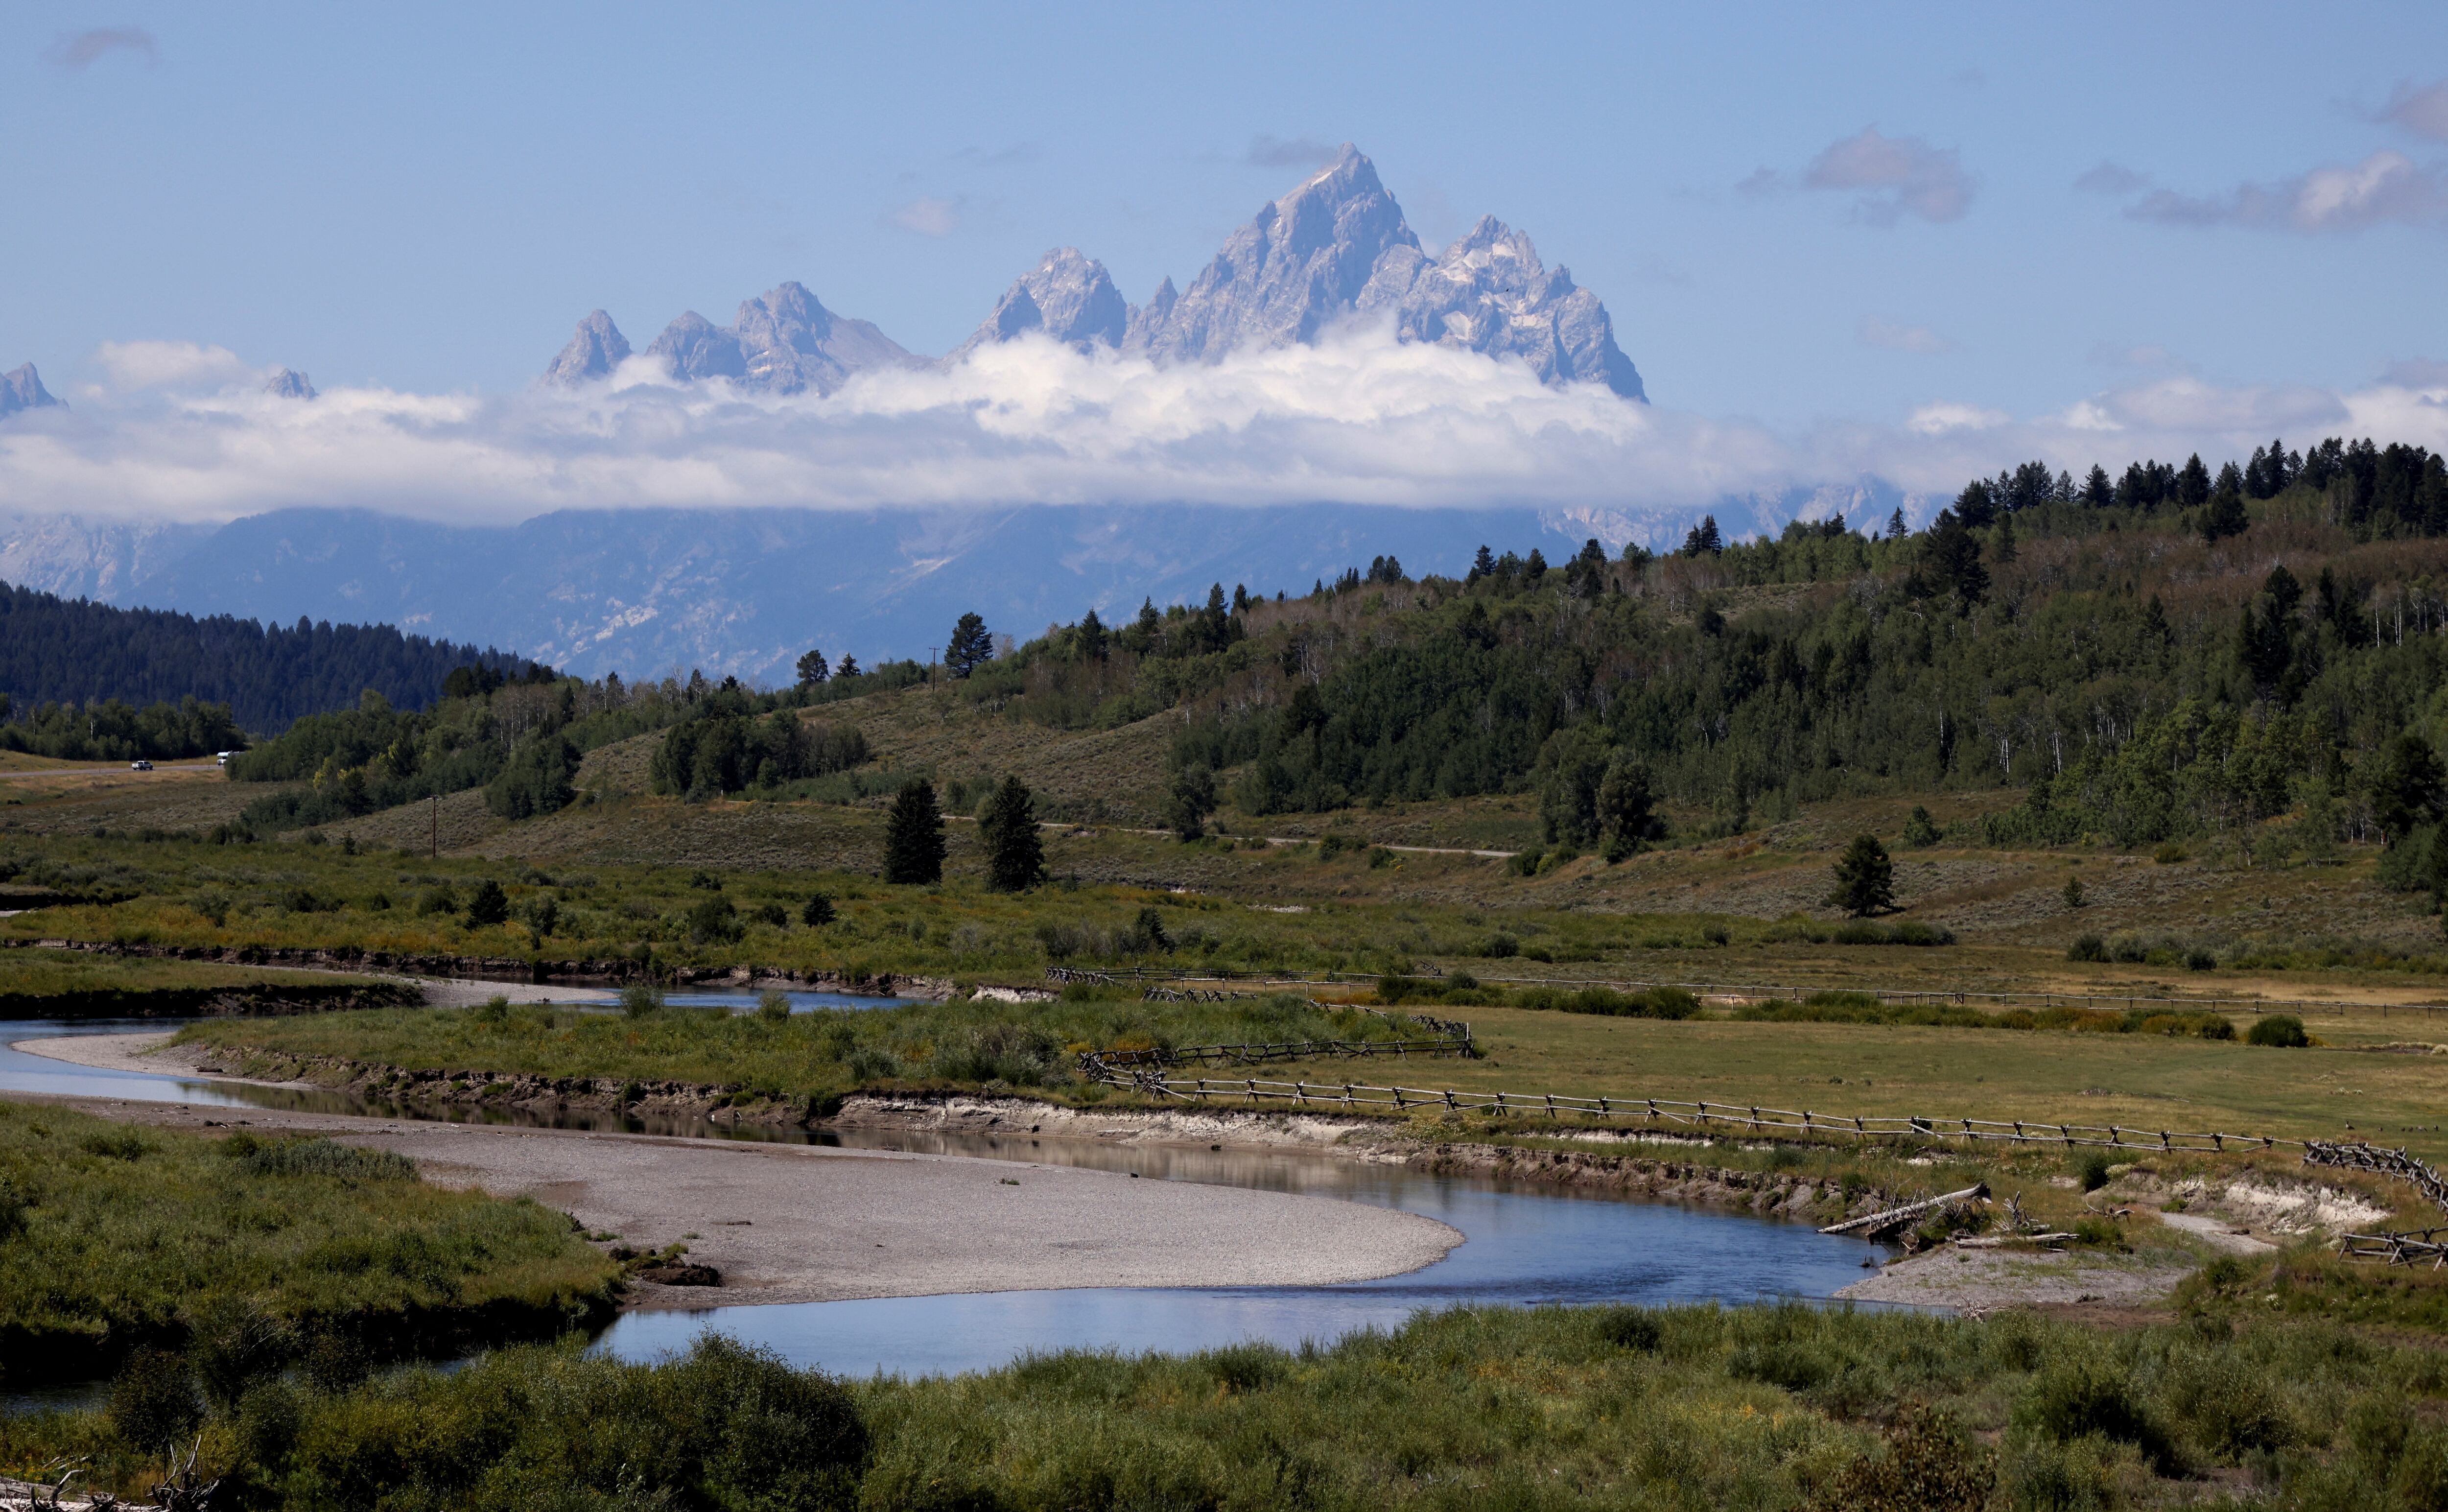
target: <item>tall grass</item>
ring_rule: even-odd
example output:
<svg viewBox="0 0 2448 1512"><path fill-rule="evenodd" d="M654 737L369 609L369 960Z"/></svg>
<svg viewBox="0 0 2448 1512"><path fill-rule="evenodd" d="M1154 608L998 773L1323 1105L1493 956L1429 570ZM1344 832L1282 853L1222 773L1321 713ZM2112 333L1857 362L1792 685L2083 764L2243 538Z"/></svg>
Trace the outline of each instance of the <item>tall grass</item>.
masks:
<svg viewBox="0 0 2448 1512"><path fill-rule="evenodd" d="M251 1503L335 1509L534 1505L817 1508L1762 1508L1909 1506L1920 1512L2197 1504L2205 1495L2307 1508L2431 1507L2448 1488L2448 1428L2419 1405L2448 1387L2448 1369L2434 1350L2371 1342L2328 1326L2191 1321L2115 1335L2022 1314L1980 1321L1788 1307L1460 1309L1295 1351L1253 1343L1174 1357L1068 1351L966 1377L836 1383L716 1339L651 1367L581 1356L571 1348L506 1349L467 1369L325 1384L263 1374L205 1420L203 1464L238 1478ZM126 1410L0 1420L0 1463L83 1452L125 1486L159 1454L130 1434L159 1425L130 1389ZM152 1362L146 1391L178 1390L177 1362Z"/></svg>
<svg viewBox="0 0 2448 1512"><path fill-rule="evenodd" d="M1076 1056L1083 1050L1318 1040L1431 1039L1435 1032L1406 1018L1320 1008L1304 999L1279 994L1217 1003L1153 1003L1073 995L1049 1004L959 1001L773 1017L641 1004L619 1015L558 1007L377 1010L270 1020L218 1021L189 1025L179 1038L258 1058L331 1057L411 1069L480 1069L518 1074L737 1086L778 1098L827 1098L869 1082L1002 1082L1010 1086L1057 1087L1076 1082Z"/></svg>
<svg viewBox="0 0 2448 1512"><path fill-rule="evenodd" d="M598 1315L609 1306L615 1267L575 1235L566 1217L526 1199L505 1200L426 1185L404 1158L316 1140L274 1141L127 1126L63 1109L0 1102L0 1380L87 1375L134 1347L187 1344L202 1332L263 1328L277 1353L329 1332L360 1341L381 1353L437 1347L467 1337L550 1333Z"/></svg>

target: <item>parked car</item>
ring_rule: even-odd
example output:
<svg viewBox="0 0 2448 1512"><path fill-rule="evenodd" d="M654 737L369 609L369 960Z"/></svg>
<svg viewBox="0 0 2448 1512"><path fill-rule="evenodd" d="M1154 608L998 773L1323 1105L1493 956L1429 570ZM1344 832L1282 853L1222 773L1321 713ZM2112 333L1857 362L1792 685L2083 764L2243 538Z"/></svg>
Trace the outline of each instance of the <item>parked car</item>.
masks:
<svg viewBox="0 0 2448 1512"><path fill-rule="evenodd" d="M148 772L154 770L153 763L144 759L137 759L130 763L130 771Z"/></svg>

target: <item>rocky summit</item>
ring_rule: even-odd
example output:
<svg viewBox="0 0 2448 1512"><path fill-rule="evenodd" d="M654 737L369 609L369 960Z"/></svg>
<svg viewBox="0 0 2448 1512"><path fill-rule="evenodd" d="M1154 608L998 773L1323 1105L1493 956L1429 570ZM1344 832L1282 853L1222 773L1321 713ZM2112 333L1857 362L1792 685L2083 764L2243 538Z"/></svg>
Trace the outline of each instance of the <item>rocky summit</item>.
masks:
<svg viewBox="0 0 2448 1512"><path fill-rule="evenodd" d="M1063 247L1047 252L1038 266L1015 280L987 319L947 361L958 362L981 345L1011 340L1026 333L1040 332L1082 353L1094 347L1119 347L1126 335L1133 313L1100 262L1084 257L1077 248Z"/></svg>
<svg viewBox="0 0 2448 1512"><path fill-rule="evenodd" d="M647 348L647 356L660 358L674 376L692 380L723 376L742 388L785 394L808 391L830 393L853 373L869 369L911 367L919 360L868 321L835 316L801 284L790 280L762 297L743 302L731 328L716 327L695 312L683 313Z"/></svg>
<svg viewBox="0 0 2448 1512"><path fill-rule="evenodd" d="M546 383L564 386L575 386L607 376L632 354L630 344L606 312L599 308L581 320L572 338L547 369L544 376Z"/></svg>
<svg viewBox="0 0 2448 1512"><path fill-rule="evenodd" d="M59 407L64 404L46 390L34 366L29 362L0 375L0 418L27 410L48 407Z"/></svg>
<svg viewBox="0 0 2448 1512"><path fill-rule="evenodd" d="M1083 352L1119 351L1162 363L1217 361L1233 353L1315 342L1338 322L1390 318L1398 340L1446 345L1523 362L1545 383L1595 382L1628 399L1645 400L1641 378L1616 340L1609 314L1596 295L1578 286L1564 267L1545 268L1528 236L1488 217L1440 254L1425 251L1368 159L1347 143L1330 164L1258 212L1181 291L1165 278L1144 306L1127 304L1103 265L1072 247L1055 248L1011 284L987 318L944 362L955 365L985 346L1037 335ZM912 367L921 361L868 322L836 316L795 281L742 304L733 326L719 327L692 311L673 321L647 350L674 378L717 379L775 393L831 392L856 371ZM590 314L545 374L546 383L574 387L609 376L630 351L608 314Z"/></svg>

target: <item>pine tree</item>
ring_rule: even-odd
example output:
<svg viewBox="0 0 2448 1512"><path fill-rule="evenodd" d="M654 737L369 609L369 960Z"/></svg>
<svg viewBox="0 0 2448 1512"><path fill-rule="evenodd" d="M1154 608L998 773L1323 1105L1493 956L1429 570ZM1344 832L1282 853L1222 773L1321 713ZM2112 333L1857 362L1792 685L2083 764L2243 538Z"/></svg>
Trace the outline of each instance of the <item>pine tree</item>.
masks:
<svg viewBox="0 0 2448 1512"><path fill-rule="evenodd" d="M795 668L799 683L803 686L811 686L826 682L832 675L828 660L820 649L811 649L798 660Z"/></svg>
<svg viewBox="0 0 2448 1512"><path fill-rule="evenodd" d="M1042 880L1045 873L1042 843L1030 792L1016 776L1007 776L981 812L978 820L981 839L986 853L986 881L991 890L1022 891Z"/></svg>
<svg viewBox="0 0 2448 1512"><path fill-rule="evenodd" d="M1213 775L1206 767L1184 767L1175 775L1168 797L1168 822L1184 843L1203 836L1205 820L1216 807L1216 794Z"/></svg>
<svg viewBox="0 0 2448 1512"><path fill-rule="evenodd" d="M1992 552L1996 561L2002 565L2016 560L2018 546L2012 513L2000 515L1993 532Z"/></svg>
<svg viewBox="0 0 2448 1512"><path fill-rule="evenodd" d="M1482 544L1478 547L1464 583L1472 583L1493 574L1496 568L1495 560L1488 545Z"/></svg>
<svg viewBox="0 0 2448 1512"><path fill-rule="evenodd" d="M1893 866L1887 852L1874 835L1859 834L1834 867L1835 889L1828 901L1857 918L1894 909Z"/></svg>
<svg viewBox="0 0 2448 1512"><path fill-rule="evenodd" d="M1892 513L1885 530L1885 538L1890 541L1900 541L1905 538L1908 533L1908 527L1903 510L1898 507Z"/></svg>
<svg viewBox="0 0 2448 1512"><path fill-rule="evenodd" d="M923 885L940 883L946 851L942 821L932 783L915 779L900 789L889 815L885 845L884 872L886 882L898 885Z"/></svg>
<svg viewBox="0 0 2448 1512"><path fill-rule="evenodd" d="M2198 452L2190 456L2177 475L2175 489L2175 501L2179 508L2196 508L2207 503L2210 494L2211 479Z"/></svg>
<svg viewBox="0 0 2448 1512"><path fill-rule="evenodd" d="M2206 541L2214 544L2222 539L2243 534L2251 525L2246 504L2244 480L2231 461L2223 469L2210 494L2199 526Z"/></svg>
<svg viewBox="0 0 2448 1512"><path fill-rule="evenodd" d="M1681 553L1688 557L1721 554L1724 545L1722 535L1713 515L1709 515L1688 533Z"/></svg>
<svg viewBox="0 0 2448 1512"><path fill-rule="evenodd" d="M980 615L969 611L961 615L944 651L945 665L949 676L956 679L965 679L994 657L992 638Z"/></svg>
<svg viewBox="0 0 2448 1512"><path fill-rule="evenodd" d="M505 891L496 880L487 877L471 894L467 912L470 928L484 928L506 923L509 915L508 900Z"/></svg>
<svg viewBox="0 0 2448 1512"><path fill-rule="evenodd" d="M1989 585L1989 574L1981 562L1979 545L1952 508L1941 511L1928 532L1927 546L1933 567L1963 606L1968 607L1984 598Z"/></svg>
<svg viewBox="0 0 2448 1512"><path fill-rule="evenodd" d="M1109 637L1107 629L1092 607L1084 615L1079 624L1078 644L1082 660L1103 660L1107 655Z"/></svg>
<svg viewBox="0 0 2448 1512"><path fill-rule="evenodd" d="M2103 467L2094 464L2090 470L2081 492L2081 499L2084 504L2094 508L2107 508L2114 503L2114 488Z"/></svg>

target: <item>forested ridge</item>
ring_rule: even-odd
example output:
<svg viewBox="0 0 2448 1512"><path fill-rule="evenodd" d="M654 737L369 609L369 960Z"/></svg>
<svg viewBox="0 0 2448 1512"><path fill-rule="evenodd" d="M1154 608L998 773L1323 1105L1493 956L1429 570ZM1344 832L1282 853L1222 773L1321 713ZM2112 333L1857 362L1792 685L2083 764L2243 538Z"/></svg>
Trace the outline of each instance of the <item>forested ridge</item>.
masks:
<svg viewBox="0 0 2448 1512"><path fill-rule="evenodd" d="M240 727L276 733L304 715L352 707L370 687L394 707L418 710L437 699L448 674L465 664L516 673L527 664L513 655L405 634L392 626L299 622L287 627L221 616L201 619L173 611L121 607L0 584L0 691L22 722L48 705L164 704L176 709L190 699L223 705Z"/></svg>
<svg viewBox="0 0 2448 1512"><path fill-rule="evenodd" d="M1990 822L1996 840L2045 843L2094 835L2122 846L2228 831L2295 812L2300 844L2425 833L2448 810L2436 757L2448 660L2448 470L2423 450L2333 440L2296 453L2276 443L2220 468L2144 462L2079 481L2037 463L1972 483L1922 531L1889 522L1793 522L1777 538L1729 544L1706 522L1672 555L1584 549L1560 565L1485 550L1465 578L1412 580L1389 558L1293 602L1224 595L1109 628L1092 615L978 668L961 686L968 699L1056 725L1116 723L1171 710L1176 770L1256 813L1528 790L1540 794L1551 838L1588 844L1649 818L1649 798L1704 809L1720 833L1830 797L1969 788L2027 787L2027 802Z"/></svg>
<svg viewBox="0 0 2448 1512"><path fill-rule="evenodd" d="M1253 813L1534 791L1552 841L1632 847L1660 834L1659 808L1679 808L1684 829L1730 834L1828 798L1976 788L2026 790L1974 838L2000 844L2143 843L2250 831L2281 813L2298 817L2277 843L2316 851L2349 838L2388 839L2401 881L2416 880L2448 804L2438 750L2448 714L2448 469L2423 450L2331 440L2298 453L2273 443L2240 464L2143 462L2079 480L2035 463L1971 483L1931 523L1795 521L1775 538L1731 544L1707 521L1673 554L1584 548L1562 563L1485 548L1465 577L1413 579L1389 556L1297 599L1224 592L1107 625L1094 612L1003 653L973 615L953 630L948 696L981 712L1070 729L1170 719L1176 804L1195 818L1222 800ZM620 735L671 729L650 775L672 795L851 794L868 755L854 711L811 726L802 712L909 686L928 675L913 663L835 668L812 650L794 688L544 680L468 693L423 715L369 706L307 722L233 775L313 777L321 795L285 819L308 822L450 788L491 784L496 811L517 817L568 802L578 754Z"/></svg>

